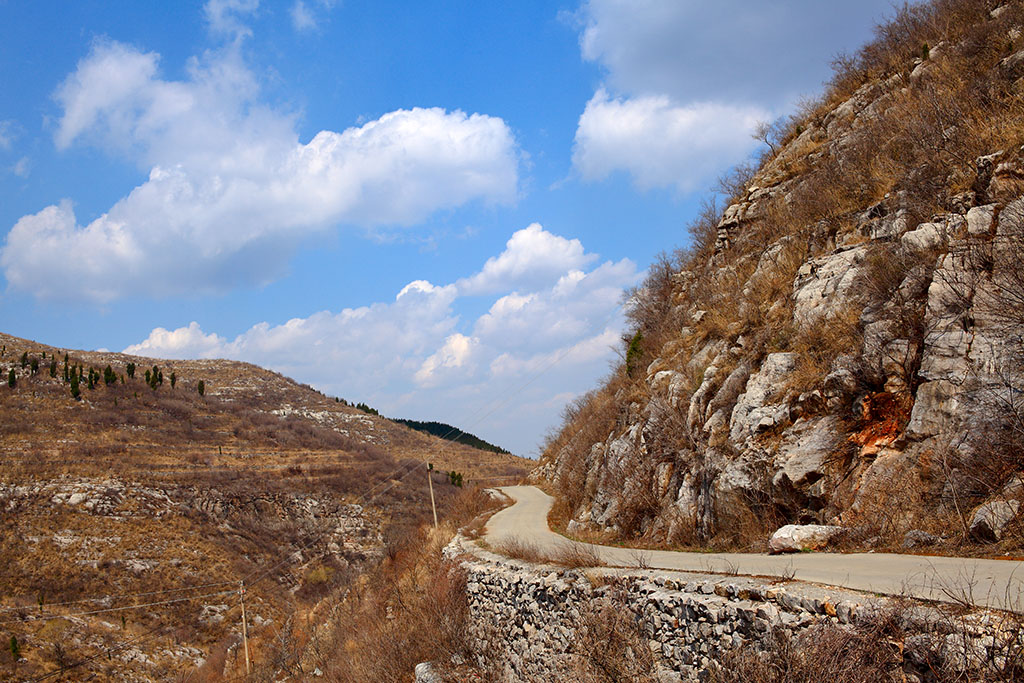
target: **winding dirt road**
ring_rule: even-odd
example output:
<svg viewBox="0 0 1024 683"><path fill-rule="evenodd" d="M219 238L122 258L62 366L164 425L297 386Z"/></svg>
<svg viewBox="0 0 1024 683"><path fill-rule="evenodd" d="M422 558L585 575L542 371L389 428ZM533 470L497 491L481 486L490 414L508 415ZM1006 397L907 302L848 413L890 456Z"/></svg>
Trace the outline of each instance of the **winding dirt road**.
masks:
<svg viewBox="0 0 1024 683"><path fill-rule="evenodd" d="M756 576L791 576L797 580L887 595L903 595L946 602L968 601L988 607L1024 612L1024 562L1018 561L871 553L804 553L774 556L748 553L705 553L646 550L584 544L593 549L606 565L613 566L704 572L731 573ZM532 485L497 487L515 501L513 505L495 514L488 523L485 538L493 547L512 537L534 545L547 555L573 542L549 529L546 518L554 499Z"/></svg>

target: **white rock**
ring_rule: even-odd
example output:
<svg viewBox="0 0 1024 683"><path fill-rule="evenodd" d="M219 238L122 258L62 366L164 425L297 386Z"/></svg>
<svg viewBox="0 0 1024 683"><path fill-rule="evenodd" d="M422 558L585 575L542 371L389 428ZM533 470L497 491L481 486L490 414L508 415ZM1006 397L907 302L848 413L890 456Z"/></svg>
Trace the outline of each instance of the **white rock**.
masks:
<svg viewBox="0 0 1024 683"><path fill-rule="evenodd" d="M813 550L823 547L843 531L843 527L828 525L786 525L776 531L769 541L769 554L776 554L788 552L799 552L805 550Z"/></svg>
<svg viewBox="0 0 1024 683"><path fill-rule="evenodd" d="M769 354L758 372L752 375L748 381L745 392L739 396L732 412L730 423L730 437L734 444L739 445L743 443L759 431L781 422L788 417L788 406L773 402L779 398L779 390L796 366L797 354L790 352Z"/></svg>
<svg viewBox="0 0 1024 683"><path fill-rule="evenodd" d="M937 223L924 223L914 230L903 234L901 238L902 245L909 250L918 253L940 250L946 244L946 234L945 225Z"/></svg>
<svg viewBox="0 0 1024 683"><path fill-rule="evenodd" d="M825 460L830 456L840 441L838 418L831 416L826 418L796 425L787 434L779 449L777 459L783 465L773 479L773 485L780 486L785 479L797 487L809 486L822 477Z"/></svg>
<svg viewBox="0 0 1024 683"><path fill-rule="evenodd" d="M809 271L802 269L794 284L794 318L798 323L807 324L834 313L851 301L854 288L861 272L861 266L868 249L867 245L862 245L811 261Z"/></svg>
<svg viewBox="0 0 1024 683"><path fill-rule="evenodd" d="M1021 502L1013 499L1008 501L994 501L981 505L974 513L970 528L971 533L975 538L987 542L995 542L1001 538L1006 528L1016 517L1020 510Z"/></svg>
<svg viewBox="0 0 1024 683"><path fill-rule="evenodd" d="M957 411L958 403L956 399L957 387L949 381L938 380L921 384L918 388L913 409L905 431L908 438L915 439L923 439L940 433L949 427Z"/></svg>
<svg viewBox="0 0 1024 683"><path fill-rule="evenodd" d="M992 225L993 221L995 205L991 204L986 206L974 207L969 210L966 217L967 221L968 233L973 236L980 236L988 234Z"/></svg>

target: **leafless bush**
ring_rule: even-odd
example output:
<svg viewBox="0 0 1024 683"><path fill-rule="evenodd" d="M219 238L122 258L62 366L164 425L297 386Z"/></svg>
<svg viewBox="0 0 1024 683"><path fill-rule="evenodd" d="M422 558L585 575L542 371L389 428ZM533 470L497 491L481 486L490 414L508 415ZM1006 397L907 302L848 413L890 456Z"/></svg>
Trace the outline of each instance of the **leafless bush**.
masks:
<svg viewBox="0 0 1024 683"><path fill-rule="evenodd" d="M826 622L813 626L794 636L781 629L772 630L761 643L751 643L728 653L718 666L711 668L709 680L713 683L808 683L827 680L842 683L915 679L938 683L969 681L1023 681L1020 617L1007 614L993 616L988 621L996 634L991 647L979 649L968 638L969 626L952 611L924 623L914 614L914 605L897 603L889 607L876 610L852 625L838 625Z"/></svg>
<svg viewBox="0 0 1024 683"><path fill-rule="evenodd" d="M631 681L652 683L658 680L656 665L647 642L634 614L625 603L612 597L596 599L582 615L576 629L576 638L570 651L574 656L574 678L584 683Z"/></svg>
<svg viewBox="0 0 1024 683"><path fill-rule="evenodd" d="M495 545L495 551L513 559L517 559L533 563L540 563L544 562L548 559L542 552L536 544L526 541L517 537L508 537Z"/></svg>
<svg viewBox="0 0 1024 683"><path fill-rule="evenodd" d="M575 542L571 543L560 545L551 558L552 562L571 569L605 566L597 551L592 545Z"/></svg>

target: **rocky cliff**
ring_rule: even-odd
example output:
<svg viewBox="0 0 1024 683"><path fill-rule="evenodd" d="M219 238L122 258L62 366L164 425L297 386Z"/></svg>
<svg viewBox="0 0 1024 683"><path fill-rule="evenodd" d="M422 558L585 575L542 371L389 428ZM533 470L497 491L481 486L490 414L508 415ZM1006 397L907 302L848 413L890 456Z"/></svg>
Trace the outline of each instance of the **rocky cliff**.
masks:
<svg viewBox="0 0 1024 683"><path fill-rule="evenodd" d="M1018 513L1022 491L1024 273L1024 7L1021 3L944 0L901 10L857 55L837 60L835 77L823 96L777 129L756 169L735 171L727 209L710 210L691 227L691 247L654 265L647 282L630 299L631 330L625 339L624 361L605 384L568 407L561 432L550 439L534 477L549 481L560 497L560 513L570 532L599 531L666 542L756 545L775 527L792 522L841 525L852 542L878 544L999 541L1008 549L1022 544Z"/></svg>

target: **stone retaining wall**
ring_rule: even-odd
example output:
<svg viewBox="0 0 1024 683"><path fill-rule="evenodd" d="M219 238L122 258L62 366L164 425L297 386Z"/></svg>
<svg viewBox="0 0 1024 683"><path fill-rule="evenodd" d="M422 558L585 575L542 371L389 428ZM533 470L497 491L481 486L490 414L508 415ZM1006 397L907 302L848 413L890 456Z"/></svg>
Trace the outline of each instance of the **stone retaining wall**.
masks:
<svg viewBox="0 0 1024 683"><path fill-rule="evenodd" d="M506 681L542 681L563 679L586 653L578 650L577 631L597 605L608 604L631 612L657 663L660 681L696 681L730 650L750 641L760 641L772 630L792 634L824 621L840 625L854 624L887 607L888 600L846 590L793 582L776 582L767 579L645 570L603 569L569 570L549 565L533 565L489 553L455 540L448 553L462 554L470 611L470 633L480 654L497 663ZM920 604L902 613L911 631L921 635L908 638L906 647L937 648L945 653L956 648L961 659L967 654L985 660L999 641L1000 622L984 612L953 618L941 610Z"/></svg>

